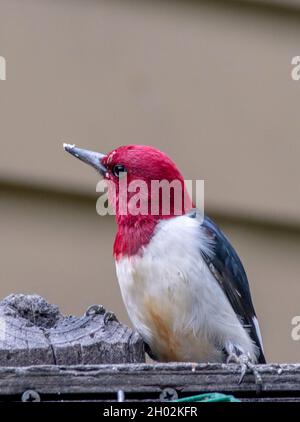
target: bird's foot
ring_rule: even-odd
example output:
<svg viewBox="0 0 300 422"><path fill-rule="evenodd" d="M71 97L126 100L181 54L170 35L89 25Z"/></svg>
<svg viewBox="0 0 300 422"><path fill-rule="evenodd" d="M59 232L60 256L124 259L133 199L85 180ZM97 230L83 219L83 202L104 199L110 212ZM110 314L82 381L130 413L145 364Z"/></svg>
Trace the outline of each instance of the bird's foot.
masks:
<svg viewBox="0 0 300 422"><path fill-rule="evenodd" d="M243 353L239 355L233 353L229 355L227 359L227 363L237 363L241 368L241 373L238 384L242 383L247 372L247 370L250 370L253 374L255 379L255 383L257 388L257 392L261 391L263 386L263 381L261 376L255 364L252 363L250 357L246 354Z"/></svg>

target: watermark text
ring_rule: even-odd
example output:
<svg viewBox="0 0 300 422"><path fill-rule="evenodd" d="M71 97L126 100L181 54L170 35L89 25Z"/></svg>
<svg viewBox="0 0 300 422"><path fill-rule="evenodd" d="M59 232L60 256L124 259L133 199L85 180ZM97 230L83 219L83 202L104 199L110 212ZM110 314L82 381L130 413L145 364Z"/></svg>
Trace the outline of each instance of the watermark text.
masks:
<svg viewBox="0 0 300 422"><path fill-rule="evenodd" d="M0 79L1 81L5 81L6 79L6 59L2 56L0 56Z"/></svg>

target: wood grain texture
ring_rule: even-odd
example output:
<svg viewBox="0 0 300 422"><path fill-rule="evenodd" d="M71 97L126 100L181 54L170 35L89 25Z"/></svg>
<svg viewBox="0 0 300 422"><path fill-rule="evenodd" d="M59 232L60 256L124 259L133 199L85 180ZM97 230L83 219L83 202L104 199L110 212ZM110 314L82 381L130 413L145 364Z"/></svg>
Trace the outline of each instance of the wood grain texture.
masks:
<svg viewBox="0 0 300 422"><path fill-rule="evenodd" d="M271 364L258 366L260 372L263 379L263 388L258 397L256 393L256 387L252 373L247 374L242 385L238 384L240 368L234 364L216 364L171 363L167 364L134 364L66 366L48 365L14 368L0 368L0 389L1 395L18 395L29 389L37 390L41 395L84 395L101 394L99 395L115 394L119 390L123 390L125 395L132 394L156 395L158 397L161 391L167 387L173 388L182 395L207 392L215 392L232 393L240 397L257 399L264 397L295 397L300 395L300 364Z"/></svg>
<svg viewBox="0 0 300 422"><path fill-rule="evenodd" d="M145 362L145 357L143 340L138 334L127 327L120 324L114 314L106 311L102 306L96 305L90 307L84 315L80 317L62 315L57 306L48 304L44 299L37 295L12 294L0 302L0 366L26 366L46 364L62 365Z"/></svg>

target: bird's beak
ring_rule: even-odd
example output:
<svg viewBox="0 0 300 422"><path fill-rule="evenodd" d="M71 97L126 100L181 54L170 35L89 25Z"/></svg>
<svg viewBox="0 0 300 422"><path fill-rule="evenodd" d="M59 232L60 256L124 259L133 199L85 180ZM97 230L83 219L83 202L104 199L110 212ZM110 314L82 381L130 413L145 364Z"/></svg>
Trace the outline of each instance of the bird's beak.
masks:
<svg viewBox="0 0 300 422"><path fill-rule="evenodd" d="M102 160L105 156L105 154L100 153L87 150L79 148L74 145L63 143L64 150L68 152L82 161L90 165L96 169L100 174L104 176L107 171L107 168L102 164Z"/></svg>

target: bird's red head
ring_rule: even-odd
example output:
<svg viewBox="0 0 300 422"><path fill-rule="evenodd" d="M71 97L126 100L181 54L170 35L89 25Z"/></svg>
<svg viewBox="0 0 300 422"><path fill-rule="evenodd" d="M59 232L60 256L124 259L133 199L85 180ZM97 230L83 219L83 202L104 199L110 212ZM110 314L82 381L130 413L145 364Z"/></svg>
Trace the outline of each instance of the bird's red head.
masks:
<svg viewBox="0 0 300 422"><path fill-rule="evenodd" d="M159 221L165 219L184 214L192 208L192 202L186 190L183 177L173 161L164 153L154 147L139 145L128 145L119 147L105 155L86 151L72 146L64 148L82 160L92 165L101 173L108 183L108 198L115 211L118 228L114 246L114 254L117 259L125 255L131 256L142 252L142 248L149 242Z"/></svg>

